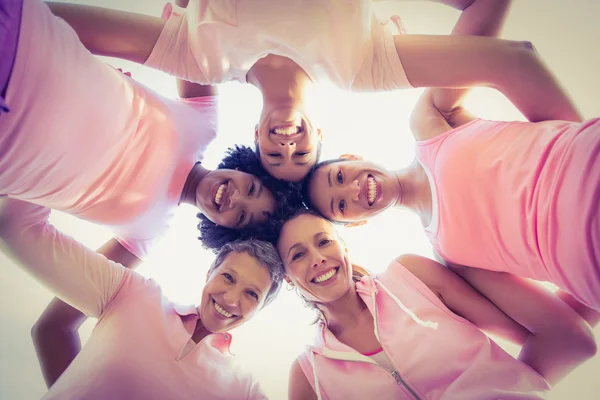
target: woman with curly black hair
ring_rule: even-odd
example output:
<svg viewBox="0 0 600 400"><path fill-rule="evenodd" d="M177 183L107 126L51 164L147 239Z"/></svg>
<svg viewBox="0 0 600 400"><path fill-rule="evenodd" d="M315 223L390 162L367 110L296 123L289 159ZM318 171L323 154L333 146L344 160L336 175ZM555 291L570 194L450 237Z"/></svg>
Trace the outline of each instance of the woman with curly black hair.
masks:
<svg viewBox="0 0 600 400"><path fill-rule="evenodd" d="M276 203L273 211L278 215L284 215L302 205L301 184L288 182L274 178L264 169L256 152L248 146L237 145L228 149L224 158L218 166L216 171L223 170L235 170L255 176L272 194ZM270 219L261 224L249 224L238 229L228 227L215 223L213 219L201 212L197 215L200 219L198 226L200 237L204 247L216 252L227 243L236 240L244 240L252 238L274 242L277 235L270 225ZM235 196L228 189L226 197L221 201L225 202ZM273 212L264 212L263 216L270 218Z"/></svg>

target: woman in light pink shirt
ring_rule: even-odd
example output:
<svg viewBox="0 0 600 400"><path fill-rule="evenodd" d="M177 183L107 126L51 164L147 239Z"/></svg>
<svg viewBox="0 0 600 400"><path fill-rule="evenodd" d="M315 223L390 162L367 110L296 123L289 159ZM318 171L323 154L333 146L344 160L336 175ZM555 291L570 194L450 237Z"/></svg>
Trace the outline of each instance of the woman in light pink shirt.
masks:
<svg viewBox="0 0 600 400"><path fill-rule="evenodd" d="M346 156L350 161L323 162L311 175L306 186L311 204L330 220L351 224L359 224L390 207L409 208L417 213L438 256L447 264L454 267L479 290L488 293L487 283L499 275L469 268L465 266L512 273L520 276L554 283L564 291L561 295L593 325L600 317L600 265L600 225L598 207L600 192L600 119L582 121L564 93L559 101L566 104L560 112L543 115L556 100L551 96L540 97L533 107L525 108L509 93L505 93L531 122L501 122L476 119L461 106L466 90L429 89L422 96L413 112L411 126L416 140L416 159L409 167L396 171L387 171L356 156Z"/></svg>
<svg viewBox="0 0 600 400"><path fill-rule="evenodd" d="M181 99L168 99L103 63L84 47L71 27L51 13L46 4L37 0L25 0L13 5L22 14L10 20L18 32L14 56L0 59L3 71L5 64L12 64L4 94L9 111L0 113L0 194L57 210L109 227L116 236L99 251L116 261L131 267L144 258L154 242L164 234L177 207L182 202L194 205L215 223L235 229L262 223L275 208L274 190L277 184L262 168L256 155L248 148L235 149L235 153L249 155L243 163L229 169L209 170L202 165L205 151L217 133L217 99L211 88L185 83L179 85ZM245 172L258 171L275 186L270 187L258 177ZM63 307L55 302L50 310ZM49 341L51 335L39 335ZM55 342L49 348L58 349Z"/></svg>
<svg viewBox="0 0 600 400"><path fill-rule="evenodd" d="M228 331L250 319L262 308L274 299L280 287L283 273L281 262L274 247L270 243L255 241L232 242L221 249L207 274L207 280L199 296L199 305L183 307L169 301L155 282L74 242L48 223L49 209L40 206L8 198L0 206L0 244L20 265L60 298L89 316L98 318L98 323L84 348L43 399L261 399L265 398L253 377L236 367L229 352L232 337Z"/></svg>
<svg viewBox="0 0 600 400"><path fill-rule="evenodd" d="M285 268L285 279L305 302L319 313L319 322L315 341L294 363L291 370L289 392L290 399L478 399L527 399L542 398L549 387L576 366L593 355L596 347L591 329L578 315L559 299L533 284L511 291L513 308L504 308L481 294L454 273L436 262L419 256L405 255L398 258L379 276L371 276L363 269L352 265L347 247L328 220L303 209L283 223L276 246ZM503 351L483 331L496 335L522 346L518 360ZM529 303L535 303L537 307L522 307Z"/></svg>
<svg viewBox="0 0 600 400"><path fill-rule="evenodd" d="M142 17L136 14L84 6L56 4L50 6L64 18L78 20L85 30L111 30L113 40L145 64L196 83L213 84L230 80L250 83L260 89L263 100L263 109L255 133L255 144L265 169L275 177L290 181L300 181L318 161L322 134L311 117L308 95L317 82L329 82L343 89L363 91L384 90L412 87L462 87L476 85L490 85L517 95L522 106L529 107L540 95L540 82L552 81L551 77L533 73L540 63L531 51L516 42L485 38L395 34L392 22L380 21L374 16L371 0L290 0L275 2L268 0L191 0L186 9L169 5L165 8L166 21ZM463 10L464 15L476 16L484 12L501 12L508 5L508 0L443 0L447 4ZM563 110L564 102L556 100L541 116ZM553 95L556 90L554 86L545 86L544 95Z"/></svg>

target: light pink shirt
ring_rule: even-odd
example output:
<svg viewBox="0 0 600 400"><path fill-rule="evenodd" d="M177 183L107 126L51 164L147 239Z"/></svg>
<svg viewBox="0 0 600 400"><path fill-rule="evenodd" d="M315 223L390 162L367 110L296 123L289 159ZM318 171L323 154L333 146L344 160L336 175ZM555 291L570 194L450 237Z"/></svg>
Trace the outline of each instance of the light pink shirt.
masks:
<svg viewBox="0 0 600 400"><path fill-rule="evenodd" d="M63 21L53 16L45 4L37 0L25 0L18 49L13 73L7 94L11 112L0 116L0 194L32 202L107 226L113 230L123 245L140 259L144 257L152 240L164 233L174 208L178 203L184 183L195 162L200 161L206 148L216 135L217 124L216 99L212 97L187 100L166 99L103 63L85 49L72 29Z"/></svg>
<svg viewBox="0 0 600 400"><path fill-rule="evenodd" d="M375 334L392 366L391 371L367 356L342 343L321 323L314 345L299 357L299 363L305 375L320 399L376 399L380 400L415 399L475 400L510 399L540 399L549 388L543 377L527 365L510 356L473 324L449 310L426 286L395 260L378 278L366 277L356 284L357 291L373 316L375 323Z"/></svg>
<svg viewBox="0 0 600 400"><path fill-rule="evenodd" d="M183 352L192 335L199 316L194 307L177 307L164 297L156 283L72 241L47 222L49 210L33 204L6 198L0 210L0 241L19 264L63 300L90 316L99 318L97 325L83 349L44 398L49 399L259 399L265 398L252 376L243 372L235 365L229 352L231 337L230 333L210 334L188 352ZM199 283L198 294L200 298L201 288Z"/></svg>
<svg viewBox="0 0 600 400"><path fill-rule="evenodd" d="M457 264L498 271L505 271L521 276L554 283L587 305L600 310L600 118L579 123L551 121L535 123L476 120L431 139L417 142L416 154L429 176L434 201L432 223L425 230L432 244L441 257Z"/></svg>
<svg viewBox="0 0 600 400"><path fill-rule="evenodd" d="M167 4L164 15L169 18L146 64L184 79L204 84L213 84L231 80L246 82L247 71L261 58L269 54L287 57L296 62L316 82L329 82L343 89L364 90L385 90L410 87L396 50L393 37L394 25L398 26L398 18L381 22L373 15L371 0L191 0L186 9Z"/></svg>

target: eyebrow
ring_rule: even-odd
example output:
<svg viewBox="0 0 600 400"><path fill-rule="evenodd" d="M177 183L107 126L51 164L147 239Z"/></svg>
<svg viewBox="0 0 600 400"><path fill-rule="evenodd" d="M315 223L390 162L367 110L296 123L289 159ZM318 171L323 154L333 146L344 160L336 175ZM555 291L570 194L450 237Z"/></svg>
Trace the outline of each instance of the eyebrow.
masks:
<svg viewBox="0 0 600 400"><path fill-rule="evenodd" d="M331 189L332 185L331 176L332 169L330 169L328 173L328 177L327 175L328 179L329 186Z"/></svg>
<svg viewBox="0 0 600 400"><path fill-rule="evenodd" d="M332 198L330 203L330 207L332 215L335 215L334 208L334 199Z"/></svg>
<svg viewBox="0 0 600 400"><path fill-rule="evenodd" d="M306 165L310 163L310 161L307 161L303 162L295 162L296 165Z"/></svg>

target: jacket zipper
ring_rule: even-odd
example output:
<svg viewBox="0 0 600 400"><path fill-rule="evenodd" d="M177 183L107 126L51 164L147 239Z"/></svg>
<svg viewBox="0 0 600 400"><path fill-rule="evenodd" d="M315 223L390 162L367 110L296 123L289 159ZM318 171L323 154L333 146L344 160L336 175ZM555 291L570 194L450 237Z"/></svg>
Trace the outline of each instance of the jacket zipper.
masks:
<svg viewBox="0 0 600 400"><path fill-rule="evenodd" d="M386 351L382 342L379 335L378 322L378 313L376 301L376 293L373 293L372 297L373 299L373 307L375 312L374 319L375 332L377 339L381 345L383 351L390 363L394 369L391 373L397 384L402 386L417 400L422 400L417 394L406 382L398 371L391 358Z"/></svg>

